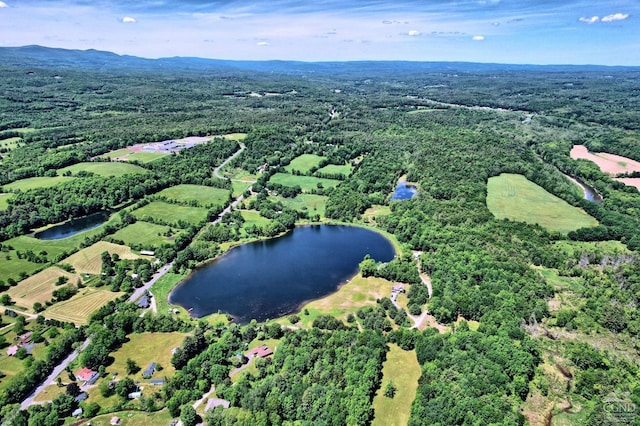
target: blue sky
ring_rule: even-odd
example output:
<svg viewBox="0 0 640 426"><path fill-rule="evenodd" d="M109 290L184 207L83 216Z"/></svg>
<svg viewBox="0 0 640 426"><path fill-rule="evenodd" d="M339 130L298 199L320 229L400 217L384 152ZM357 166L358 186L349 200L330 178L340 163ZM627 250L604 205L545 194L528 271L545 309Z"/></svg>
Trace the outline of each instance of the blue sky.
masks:
<svg viewBox="0 0 640 426"><path fill-rule="evenodd" d="M145 0L117 1L93 0L0 0L0 46L19 46L32 44L75 49L96 49L151 58L177 56L192 56L226 59L276 59L311 61L376 60L450 61L550 64L640 65L640 0L403 0L393 1L371 0L284 0L262 1L230 0Z"/></svg>

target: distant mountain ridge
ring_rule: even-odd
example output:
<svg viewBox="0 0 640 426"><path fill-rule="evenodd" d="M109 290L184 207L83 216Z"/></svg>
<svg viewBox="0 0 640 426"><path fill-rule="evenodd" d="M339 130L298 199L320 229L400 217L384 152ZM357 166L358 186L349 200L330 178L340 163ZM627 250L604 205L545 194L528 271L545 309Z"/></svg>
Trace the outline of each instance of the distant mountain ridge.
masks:
<svg viewBox="0 0 640 426"><path fill-rule="evenodd" d="M409 74L425 72L462 72L531 71L565 72L588 71L596 72L613 71L640 71L640 67L607 66L593 65L541 65L456 62L371 61L319 62L307 62L276 60L260 61L225 60L187 57L175 57L150 59L91 49L87 50L75 50L31 45L19 47L0 47L0 66L22 67L27 68L71 69L100 71L140 71L173 72L181 70L198 71L246 71L297 75L312 74L324 75L337 74L357 74L362 75L382 73Z"/></svg>

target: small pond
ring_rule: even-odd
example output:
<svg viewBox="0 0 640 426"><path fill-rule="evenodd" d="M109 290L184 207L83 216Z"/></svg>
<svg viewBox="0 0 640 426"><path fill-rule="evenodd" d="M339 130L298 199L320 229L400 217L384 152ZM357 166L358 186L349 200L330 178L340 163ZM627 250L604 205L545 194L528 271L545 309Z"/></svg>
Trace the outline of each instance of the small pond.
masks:
<svg viewBox="0 0 640 426"><path fill-rule="evenodd" d="M170 293L168 302L185 307L195 318L218 312L228 313L239 323L248 323L252 318L260 321L285 316L298 310L305 302L323 297L334 292L358 271L359 264L367 253L377 261L391 261L395 254L392 244L380 234L363 228L332 225L299 226L282 237L242 245L232 249L217 259L197 269Z"/></svg>
<svg viewBox="0 0 640 426"><path fill-rule="evenodd" d="M110 214L106 212L100 212L94 214L74 219L71 220L36 233L34 237L43 240L55 240L70 237L79 233L96 228L108 220Z"/></svg>
<svg viewBox="0 0 640 426"><path fill-rule="evenodd" d="M413 185L409 184L405 181L399 181L397 185L391 198L391 200L405 200L413 198L417 192L417 188Z"/></svg>

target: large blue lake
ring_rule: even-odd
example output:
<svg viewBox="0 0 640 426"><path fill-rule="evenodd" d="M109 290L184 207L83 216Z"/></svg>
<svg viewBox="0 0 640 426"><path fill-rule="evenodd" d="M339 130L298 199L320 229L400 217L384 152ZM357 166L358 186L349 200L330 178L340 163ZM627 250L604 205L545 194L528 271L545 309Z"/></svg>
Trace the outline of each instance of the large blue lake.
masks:
<svg viewBox="0 0 640 426"><path fill-rule="evenodd" d="M363 228L332 225L301 226L279 238L247 244L236 247L217 259L196 270L170 293L169 302L191 310L191 316L201 317L218 311L232 315L238 323L248 323L252 318L260 321L284 316L297 311L304 302L323 297L334 292L358 271L358 265L367 254L377 261L391 261L395 254L392 244L380 234Z"/></svg>

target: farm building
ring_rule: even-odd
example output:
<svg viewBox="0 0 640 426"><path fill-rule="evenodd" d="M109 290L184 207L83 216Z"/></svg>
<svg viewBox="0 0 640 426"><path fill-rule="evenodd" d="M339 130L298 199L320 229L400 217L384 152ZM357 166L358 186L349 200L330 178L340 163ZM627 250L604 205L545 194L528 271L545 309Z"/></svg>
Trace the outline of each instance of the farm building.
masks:
<svg viewBox="0 0 640 426"><path fill-rule="evenodd" d="M152 377L152 376L155 371L156 364L155 362L151 362L145 370L143 371L142 376L144 378L148 378Z"/></svg>
<svg viewBox="0 0 640 426"><path fill-rule="evenodd" d="M219 406L221 406L224 408L229 408L230 406L230 401L221 399L213 398L209 398L207 404L205 408L205 412L213 409Z"/></svg>
<svg viewBox="0 0 640 426"><path fill-rule="evenodd" d="M251 350L247 353L247 357L251 358L252 357L256 356L262 358L273 354L273 351L266 346L268 345L262 345Z"/></svg>
<svg viewBox="0 0 640 426"><path fill-rule="evenodd" d="M32 338L32 332L28 332L20 336L19 337L19 345L24 345L30 343Z"/></svg>
<svg viewBox="0 0 640 426"><path fill-rule="evenodd" d="M150 384L156 386L161 386L165 384L165 380L163 379L152 379L151 381L150 379Z"/></svg>
<svg viewBox="0 0 640 426"><path fill-rule="evenodd" d="M74 398L76 402L81 402L86 400L88 398L88 394L86 392L82 392Z"/></svg>
<svg viewBox="0 0 640 426"><path fill-rule="evenodd" d="M86 367L84 367L75 374L76 378L81 381L85 382L85 385L89 385L94 383L98 378L99 377L99 373L90 369Z"/></svg>
<svg viewBox="0 0 640 426"><path fill-rule="evenodd" d="M149 256L154 256L154 251L145 250L141 250L140 253L140 255Z"/></svg>
<svg viewBox="0 0 640 426"><path fill-rule="evenodd" d="M10 356L15 356L17 352L20 347L17 345L12 345L14 346L9 347L7 351L7 355Z"/></svg>

